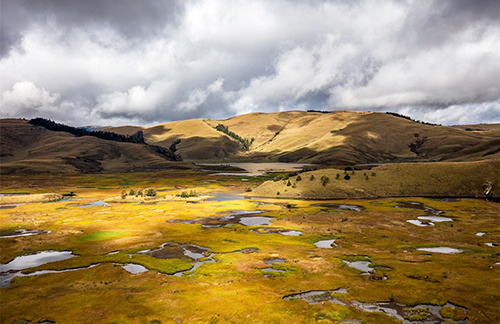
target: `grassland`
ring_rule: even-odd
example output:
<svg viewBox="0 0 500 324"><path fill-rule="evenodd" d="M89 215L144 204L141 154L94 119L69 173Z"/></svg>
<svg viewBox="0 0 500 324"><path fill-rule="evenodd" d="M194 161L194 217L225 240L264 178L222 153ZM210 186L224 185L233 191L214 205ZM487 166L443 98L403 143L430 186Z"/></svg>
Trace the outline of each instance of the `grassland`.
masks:
<svg viewBox="0 0 500 324"><path fill-rule="evenodd" d="M73 271L14 277L8 287L0 288L0 322L9 323L54 321L61 323L235 323L399 323L386 314L365 312L355 306L356 302L367 303L393 301L406 307L418 304L444 305L448 302L464 307L470 323L497 323L500 319L498 308L500 276L500 230L498 222L499 204L481 199L435 199L418 197L321 201L263 198L256 199L208 200L192 203L180 200L161 200L155 203L134 201L123 203L109 202L109 206L83 207L92 201L114 199L125 189L154 187L160 196L194 190L201 195L212 196L216 193L243 193L245 188L257 188L264 178L230 178L192 171L75 175L2 176L1 193L75 193L69 200L49 203L28 203L9 209L0 209L0 233L18 228L47 230L51 233L21 237L0 238L1 248L0 263L7 263L16 257L39 251L72 251L76 257L23 270L27 274L42 270L82 269ZM193 261L180 255L160 259L138 251L157 248L167 242L183 245L195 245L209 249L202 260L213 259L190 272ZM220 227L202 227L201 219L228 216L236 211L266 211L261 216L272 217L272 225L245 226L239 223ZM436 222L434 226L418 227L406 221L424 215L424 209L395 208L404 202L417 202L442 212L454 221ZM333 290L346 288L347 294L334 294L344 305L327 301L311 304L299 299L283 300L283 296L313 290ZM344 261L368 260L374 270L367 275L347 266ZM429 253L416 249L439 246L461 249L464 253L454 254ZM441 313L458 320L464 317L462 309L445 306ZM139 264L151 270L136 274L129 273L121 265L127 263ZM315 241L335 239L336 246L330 249L314 247ZM359 211L338 210L327 203L361 206ZM280 258L285 262L272 264L271 268L284 272L268 272L265 260ZM286 236L278 231L301 231L301 236ZM171 275L179 271L188 271L179 276ZM302 182L310 181L302 174Z"/></svg>
<svg viewBox="0 0 500 324"><path fill-rule="evenodd" d="M252 196L284 198L320 199L355 198L399 197L403 196L444 197L469 197L486 198L485 188L491 186L488 196L492 198L500 198L499 177L500 163L496 161L479 161L477 162L401 163L395 164L387 164L365 170L326 169L307 172L292 176L278 177L271 181L267 181L247 195Z"/></svg>

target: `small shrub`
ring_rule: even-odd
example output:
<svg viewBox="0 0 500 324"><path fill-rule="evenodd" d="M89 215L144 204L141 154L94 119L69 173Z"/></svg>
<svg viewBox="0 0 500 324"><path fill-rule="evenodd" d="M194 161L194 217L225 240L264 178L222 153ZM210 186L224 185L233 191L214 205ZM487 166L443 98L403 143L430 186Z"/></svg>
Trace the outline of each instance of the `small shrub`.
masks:
<svg viewBox="0 0 500 324"><path fill-rule="evenodd" d="M157 193L155 189L153 188L149 188L145 190L145 195L151 197L153 197L157 195Z"/></svg>
<svg viewBox="0 0 500 324"><path fill-rule="evenodd" d="M138 196L142 197L143 195L143 190L142 189L138 189L136 192L136 197L140 197Z"/></svg>
<svg viewBox="0 0 500 324"><path fill-rule="evenodd" d="M326 176L322 176L321 179L322 185L325 186L330 182L330 179Z"/></svg>
<svg viewBox="0 0 500 324"><path fill-rule="evenodd" d="M121 193L121 198L124 199L125 199L125 198L127 195L127 191L125 190L124 189Z"/></svg>
<svg viewBox="0 0 500 324"><path fill-rule="evenodd" d="M136 193L134 189L130 189L129 194L129 195L134 196L136 195Z"/></svg>
<svg viewBox="0 0 500 324"><path fill-rule="evenodd" d="M347 174L344 176L345 181L346 180L350 180L351 177Z"/></svg>
<svg viewBox="0 0 500 324"><path fill-rule="evenodd" d="M297 182L302 180L301 176L299 176L301 175L297 176L296 180Z"/></svg>
<svg viewBox="0 0 500 324"><path fill-rule="evenodd" d="M280 194L279 190L276 194L276 195L280 195Z"/></svg>
<svg viewBox="0 0 500 324"><path fill-rule="evenodd" d="M293 183L292 188L296 188L296 183Z"/></svg>
<svg viewBox="0 0 500 324"><path fill-rule="evenodd" d="M338 172L336 175L336 179L337 181L340 177L340 175Z"/></svg>
<svg viewBox="0 0 500 324"><path fill-rule="evenodd" d="M316 178L315 177L314 175L311 175L309 180L312 181Z"/></svg>
<svg viewBox="0 0 500 324"><path fill-rule="evenodd" d="M376 174L377 173L373 172L371 174L372 177L376 176Z"/></svg>
<svg viewBox="0 0 500 324"><path fill-rule="evenodd" d="M251 192L252 190L253 189L249 187L245 187L245 192Z"/></svg>
<svg viewBox="0 0 500 324"><path fill-rule="evenodd" d="M288 186L291 186L292 185L290 180L289 179L286 185Z"/></svg>

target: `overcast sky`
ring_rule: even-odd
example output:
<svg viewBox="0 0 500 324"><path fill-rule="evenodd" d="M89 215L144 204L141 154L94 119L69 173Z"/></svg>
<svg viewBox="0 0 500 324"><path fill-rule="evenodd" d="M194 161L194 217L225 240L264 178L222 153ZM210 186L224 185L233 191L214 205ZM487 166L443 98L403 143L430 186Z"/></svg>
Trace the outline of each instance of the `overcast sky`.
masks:
<svg viewBox="0 0 500 324"><path fill-rule="evenodd" d="M363 0L357 1L335 0L64 0L1 0L0 79L1 117L44 117L72 125L153 125L169 121L192 118L210 118L221 119L249 112L273 112L287 110L335 110L339 109L398 112L420 120L448 125L455 124L500 122L500 33L499 0Z"/></svg>

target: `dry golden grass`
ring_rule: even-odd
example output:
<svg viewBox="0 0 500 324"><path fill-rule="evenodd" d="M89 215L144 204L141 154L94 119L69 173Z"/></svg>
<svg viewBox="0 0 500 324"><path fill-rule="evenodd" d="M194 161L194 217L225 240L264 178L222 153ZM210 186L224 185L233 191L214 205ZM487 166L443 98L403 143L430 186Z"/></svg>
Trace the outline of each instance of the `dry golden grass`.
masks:
<svg viewBox="0 0 500 324"><path fill-rule="evenodd" d="M183 140L178 146L179 153L185 158L192 160L221 160L225 159L299 161L318 163L348 164L385 162L390 161L440 161L444 160L459 161L490 159L499 159L500 133L498 127L482 125L487 131L466 131L459 127L429 126L387 114L349 111L334 111L327 113L296 111L274 113L253 113L222 120L199 119L173 122L143 129L147 142L167 147L177 139ZM220 123L226 125L229 129L243 138L255 140L248 151L244 150L240 143L213 128ZM131 134L138 129L133 127L109 129ZM413 152L409 147L418 140L424 141L421 147Z"/></svg>
<svg viewBox="0 0 500 324"><path fill-rule="evenodd" d="M485 161L479 162L402 163L381 165L370 170L347 171L336 169L326 169L308 172L300 174L301 181L297 181L297 175L286 180L268 181L245 195L252 196L287 198L329 199L340 198L360 198L416 196L437 197L485 197L483 186L489 181L493 182L490 197L500 197L499 184L499 177L500 165L498 161ZM328 177L328 182L323 186L322 177ZM350 180L343 179L347 174Z"/></svg>

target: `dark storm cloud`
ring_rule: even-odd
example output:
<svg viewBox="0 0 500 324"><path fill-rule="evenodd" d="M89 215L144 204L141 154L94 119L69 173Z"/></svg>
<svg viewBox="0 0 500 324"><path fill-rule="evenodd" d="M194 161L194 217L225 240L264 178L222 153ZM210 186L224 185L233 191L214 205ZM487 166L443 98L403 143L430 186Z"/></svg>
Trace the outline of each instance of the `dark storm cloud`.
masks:
<svg viewBox="0 0 500 324"><path fill-rule="evenodd" d="M12 47L19 42L25 30L37 25L55 24L56 28L63 30L110 27L124 36L136 40L153 37L163 31L165 27L176 23L178 17L183 11L182 1L174 0L161 1L149 0L138 1L134 0L40 0L1 0L1 30L2 36L1 51L2 55L7 54Z"/></svg>
<svg viewBox="0 0 500 324"><path fill-rule="evenodd" d="M10 107L1 116L33 117L42 116L73 124L151 124L187 118L225 118L238 114L257 111L268 112L295 109L348 109L403 112L418 119L447 124L486 122L500 122L499 33L498 1L428 0L423 1L369 0L352 1L244 0L137 1L127 0L78 1L74 0L3 0L1 4L1 87L2 105Z"/></svg>

